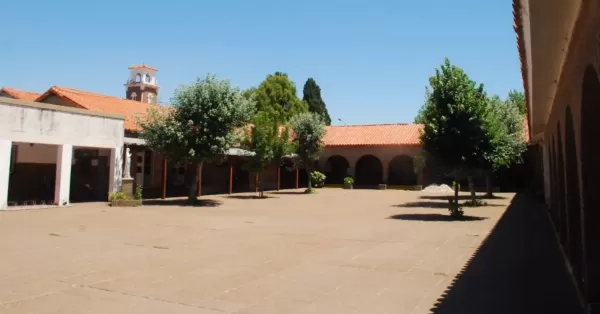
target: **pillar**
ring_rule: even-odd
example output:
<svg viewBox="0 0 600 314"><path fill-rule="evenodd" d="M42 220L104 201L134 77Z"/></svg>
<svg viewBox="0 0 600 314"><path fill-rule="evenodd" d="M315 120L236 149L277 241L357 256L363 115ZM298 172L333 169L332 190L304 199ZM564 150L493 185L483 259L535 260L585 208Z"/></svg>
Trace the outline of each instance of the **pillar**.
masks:
<svg viewBox="0 0 600 314"><path fill-rule="evenodd" d="M296 168L296 181L295 188L298 189L299 189L299 170L300 169Z"/></svg>
<svg viewBox="0 0 600 314"><path fill-rule="evenodd" d="M167 179L167 158L164 158L163 163L163 169L162 184L162 188L161 199L166 199L166 195Z"/></svg>
<svg viewBox="0 0 600 314"><path fill-rule="evenodd" d="M0 140L0 210L7 209L8 205L8 197L9 181L11 162L12 146L12 142L8 140Z"/></svg>
<svg viewBox="0 0 600 314"><path fill-rule="evenodd" d="M122 174L123 152L123 146L118 147L110 149L109 172L109 194L115 192L121 191L122 178ZM71 161L69 157L69 172L71 168ZM71 145L70 153L72 154L73 149ZM59 156L60 154L60 148L59 150ZM108 201L108 194L107 199Z"/></svg>
<svg viewBox="0 0 600 314"><path fill-rule="evenodd" d="M229 194L232 194L232 190L233 176L233 165L231 159L231 157L228 157L229 169Z"/></svg>
<svg viewBox="0 0 600 314"><path fill-rule="evenodd" d="M383 162L382 160L382 172L383 170L382 176L383 184L387 184L388 183L389 167L389 162Z"/></svg>
<svg viewBox="0 0 600 314"><path fill-rule="evenodd" d="M281 190L280 189L280 177L281 167L277 167L277 191Z"/></svg>
<svg viewBox="0 0 600 314"><path fill-rule="evenodd" d="M55 192L54 203L61 207L69 204L70 194L71 166L72 167L73 146L68 144L64 144L62 145L58 145L57 150L56 172L55 185ZM114 163L111 163L111 174L113 173L114 167ZM113 153L111 149L111 158ZM109 185L109 192L111 191Z"/></svg>

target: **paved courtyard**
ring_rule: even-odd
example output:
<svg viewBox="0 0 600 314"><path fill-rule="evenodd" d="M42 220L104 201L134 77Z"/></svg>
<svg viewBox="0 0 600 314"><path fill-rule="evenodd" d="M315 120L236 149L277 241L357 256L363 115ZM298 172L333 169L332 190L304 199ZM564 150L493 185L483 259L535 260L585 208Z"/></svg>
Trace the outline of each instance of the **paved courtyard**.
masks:
<svg viewBox="0 0 600 314"><path fill-rule="evenodd" d="M175 200L136 208L110 208L103 204L81 204L67 208L0 212L0 313L199 313L203 314L246 313L264 314L269 313L428 313L470 258L505 211L513 194L500 194L503 198L490 201L491 206L466 210L466 215L477 216L469 221L447 222L446 204L435 195L421 192L324 189L313 195L298 194L294 191L273 192L268 199L245 199L244 195L203 197L207 200L204 207L180 206Z"/></svg>

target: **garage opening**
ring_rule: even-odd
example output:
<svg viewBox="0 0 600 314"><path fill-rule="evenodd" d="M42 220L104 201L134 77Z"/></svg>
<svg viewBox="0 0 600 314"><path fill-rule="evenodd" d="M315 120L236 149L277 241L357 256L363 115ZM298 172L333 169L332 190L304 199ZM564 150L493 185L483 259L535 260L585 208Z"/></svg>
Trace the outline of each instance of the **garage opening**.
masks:
<svg viewBox="0 0 600 314"><path fill-rule="evenodd" d="M74 147L71 171L70 201L74 203L81 202L104 202L108 200L109 194L110 164L110 149L102 149Z"/></svg>
<svg viewBox="0 0 600 314"><path fill-rule="evenodd" d="M356 168L355 172L356 176L355 181L355 185L358 187L363 187L368 188L375 187L383 182L383 167L381 161L376 157L372 155L365 155L358 160L356 164Z"/></svg>
<svg viewBox="0 0 600 314"><path fill-rule="evenodd" d="M23 206L46 205L53 205L54 201L57 155L57 145L51 145L32 143L15 142L12 144L10 164L8 196L8 206Z"/></svg>

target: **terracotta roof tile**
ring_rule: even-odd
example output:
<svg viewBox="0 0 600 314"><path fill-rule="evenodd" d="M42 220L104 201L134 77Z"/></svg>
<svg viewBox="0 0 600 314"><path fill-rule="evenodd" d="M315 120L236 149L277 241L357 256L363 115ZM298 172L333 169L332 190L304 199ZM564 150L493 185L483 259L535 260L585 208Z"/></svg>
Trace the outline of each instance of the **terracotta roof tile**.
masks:
<svg viewBox="0 0 600 314"><path fill-rule="evenodd" d="M31 101L33 101L38 98L41 94L37 93L19 90L11 88L2 88L0 91L5 93L16 99Z"/></svg>
<svg viewBox="0 0 600 314"><path fill-rule="evenodd" d="M144 64L139 64L141 65L134 65L129 67L128 69L137 69L144 68L149 69L154 71L158 71L159 70L155 68Z"/></svg>
<svg viewBox="0 0 600 314"><path fill-rule="evenodd" d="M521 0L513 0L513 11L514 25L513 27L516 34L517 46L519 56L522 79L526 104L526 124L527 136L526 141L529 142L531 138L531 121L529 118L529 109L531 105L531 100L529 96L529 87L527 73L527 66L525 46L522 21L522 13Z"/></svg>
<svg viewBox="0 0 600 314"><path fill-rule="evenodd" d="M422 129L422 125L416 124L378 124L376 125L360 125L338 126L328 126L324 141L325 146L387 146L410 145L420 145L420 132Z"/></svg>
<svg viewBox="0 0 600 314"><path fill-rule="evenodd" d="M136 121L136 116L145 116L148 109L155 105L100 94L69 88L54 86L44 94L38 97L36 101L40 101L50 94L54 94L70 102L75 106L93 111L117 114L125 116L124 126L125 130L132 131L139 131Z"/></svg>

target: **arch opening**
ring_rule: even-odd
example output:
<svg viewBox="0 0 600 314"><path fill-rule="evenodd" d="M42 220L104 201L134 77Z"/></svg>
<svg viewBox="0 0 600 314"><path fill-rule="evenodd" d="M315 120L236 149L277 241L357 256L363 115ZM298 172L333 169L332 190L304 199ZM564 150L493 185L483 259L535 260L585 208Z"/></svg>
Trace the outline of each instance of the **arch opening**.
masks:
<svg viewBox="0 0 600 314"><path fill-rule="evenodd" d="M395 157L390 161L388 169L388 185L417 185L417 176L414 170L414 162L412 157L405 155L400 155Z"/></svg>
<svg viewBox="0 0 600 314"><path fill-rule="evenodd" d="M348 174L348 170L351 166L345 157L338 155L333 155L326 160L324 172L326 176L326 184L343 184L344 179Z"/></svg>
<svg viewBox="0 0 600 314"><path fill-rule="evenodd" d="M383 179L383 167L381 161L376 157L372 155L364 155L357 161L355 169L355 185L368 187L375 186L382 183Z"/></svg>

